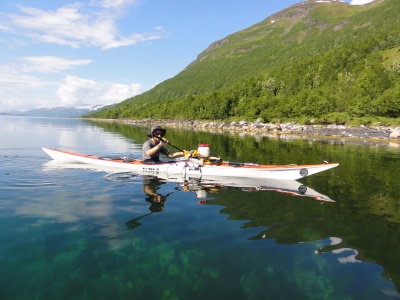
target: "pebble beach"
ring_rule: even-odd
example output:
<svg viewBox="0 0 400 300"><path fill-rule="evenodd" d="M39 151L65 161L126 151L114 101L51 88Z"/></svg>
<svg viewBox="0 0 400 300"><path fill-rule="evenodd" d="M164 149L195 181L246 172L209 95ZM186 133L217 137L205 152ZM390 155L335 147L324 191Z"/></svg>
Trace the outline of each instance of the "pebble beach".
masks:
<svg viewBox="0 0 400 300"><path fill-rule="evenodd" d="M209 121L189 121L144 119L140 120L128 119L102 120L100 121L117 122L128 124L133 124L147 128L157 124L167 128L180 128L190 130L195 130L213 132L224 132L234 134L260 136L267 136L271 138L299 139L339 141L345 143L360 143L369 145L374 144L388 145L398 147L400 147L400 127L384 126L378 124L374 126L351 126L331 124L329 125L322 125L318 124L312 125L303 125L293 122L279 124L275 123L263 123L259 121L252 122L242 121L223 122Z"/></svg>

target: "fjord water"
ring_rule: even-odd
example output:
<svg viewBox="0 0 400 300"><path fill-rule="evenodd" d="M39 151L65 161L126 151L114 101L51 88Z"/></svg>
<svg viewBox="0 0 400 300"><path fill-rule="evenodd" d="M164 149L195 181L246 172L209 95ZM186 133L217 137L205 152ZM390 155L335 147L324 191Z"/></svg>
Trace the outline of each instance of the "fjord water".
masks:
<svg viewBox="0 0 400 300"><path fill-rule="evenodd" d="M146 137L142 131L132 126L106 123L92 123L71 119L30 118L1 116L0 123L0 299L285 299L400 299L400 183L398 173L400 166L400 149L383 144L360 145L339 140L327 141L292 140L169 129L167 135L173 144L186 149L196 149L198 143L209 143L212 151L227 160L278 164L301 163L340 162L340 167L300 180L303 184L336 201L323 202L282 192L227 188L210 188L204 197L174 182L153 181L158 193L167 197L163 206L151 204L142 187L148 179L132 173L110 173L83 166L59 167L40 148L46 146L89 154L140 157L140 148Z"/></svg>

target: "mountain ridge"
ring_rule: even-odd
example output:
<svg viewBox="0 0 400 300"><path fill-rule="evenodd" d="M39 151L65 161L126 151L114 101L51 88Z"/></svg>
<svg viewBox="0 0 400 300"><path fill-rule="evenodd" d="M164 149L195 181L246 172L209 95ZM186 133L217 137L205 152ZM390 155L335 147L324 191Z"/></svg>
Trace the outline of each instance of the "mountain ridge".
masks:
<svg viewBox="0 0 400 300"><path fill-rule="evenodd" d="M395 60L400 57L396 53L387 62L386 51L395 53L396 47L400 46L400 36L397 30L399 23L396 13L400 8L399 1L391 0L377 0L364 6L354 6L338 1L320 3L315 1L301 2L268 17L262 21L213 43L197 56L195 60L175 76L159 84L151 90L122 102L111 109L91 116L114 118L141 118L145 117L168 118L186 118L215 119L244 118L255 119L260 117L265 120L298 118L303 116L324 118L330 114L341 114L340 119L373 115L386 116L384 112L379 108L383 102L393 101L398 80L394 71ZM341 83L344 79L347 86L340 90L332 87ZM383 78L390 83L376 86ZM374 103L374 111L367 107L370 103ZM365 86L365 79L370 82L370 86ZM344 88L348 89L347 94L343 94ZM391 111L390 116L396 115Z"/></svg>
<svg viewBox="0 0 400 300"><path fill-rule="evenodd" d="M92 113L90 112L96 111L105 107L105 105L81 105L73 107L53 107L37 108L24 111L22 110L18 110L4 111L0 113L0 115L26 116L43 117L63 117L70 118L79 117L85 114Z"/></svg>

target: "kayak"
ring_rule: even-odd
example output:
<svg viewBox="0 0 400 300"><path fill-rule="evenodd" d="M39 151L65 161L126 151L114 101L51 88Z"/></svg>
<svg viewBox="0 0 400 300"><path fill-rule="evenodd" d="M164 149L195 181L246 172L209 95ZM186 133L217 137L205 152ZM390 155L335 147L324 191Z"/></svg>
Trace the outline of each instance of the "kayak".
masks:
<svg viewBox="0 0 400 300"><path fill-rule="evenodd" d="M181 190L185 192L193 192L203 205L206 203L206 198L218 192L223 189L237 189L246 192L251 192L272 191L298 197L310 198L322 202L336 202L328 196L320 193L298 181L292 180L263 179L257 178L229 177L207 176L186 176L179 174L164 174L160 173L156 176L143 175L138 172L130 171L115 172L116 168L104 167L105 166L83 164L78 162L54 160L49 160L43 166L45 171L53 171L61 169L82 169L109 173L104 178L109 181L127 181L136 180L142 176L142 178L151 178L160 182L171 182L182 188Z"/></svg>
<svg viewBox="0 0 400 300"><path fill-rule="evenodd" d="M325 162L321 164L293 165L295 164L285 165L261 165L253 163L244 163L230 162L219 160L215 160L192 158L167 161L155 164L149 164L137 159L117 158L110 158L76 153L47 147L41 148L54 160L69 162L77 162L87 164L96 165L121 170L121 169L131 171L138 172L144 175L173 174L178 174L188 176L194 176L198 177L203 176L234 177L268 179L285 180L296 180L324 171L337 167L339 163L331 163Z"/></svg>

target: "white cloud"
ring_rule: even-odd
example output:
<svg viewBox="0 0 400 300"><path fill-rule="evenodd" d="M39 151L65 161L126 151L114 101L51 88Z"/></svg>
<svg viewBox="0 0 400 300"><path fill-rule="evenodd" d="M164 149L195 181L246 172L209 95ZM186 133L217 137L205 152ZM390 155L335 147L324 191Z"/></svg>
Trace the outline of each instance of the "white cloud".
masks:
<svg viewBox="0 0 400 300"><path fill-rule="evenodd" d="M5 99L2 98L4 97L0 97L1 106L0 108L0 112L17 109L20 110L27 110L26 107L26 100L16 98L8 97Z"/></svg>
<svg viewBox="0 0 400 300"><path fill-rule="evenodd" d="M60 97L64 106L73 106L87 104L110 104L120 102L130 97L140 94L142 91L142 86L139 84L117 84L105 82L98 82L88 79L84 79L74 76L66 76L63 81L56 94Z"/></svg>
<svg viewBox="0 0 400 300"><path fill-rule="evenodd" d="M136 2L138 2L135 0L102 0L104 1L100 1L99 5L103 7L108 9L110 8L114 9L118 9L135 3Z"/></svg>
<svg viewBox="0 0 400 300"><path fill-rule="evenodd" d="M127 85L121 84L109 84L108 90L102 97L101 95L101 99L106 101L106 103L116 103L139 94L142 92L142 85L137 83Z"/></svg>
<svg viewBox="0 0 400 300"><path fill-rule="evenodd" d="M161 26L157 26L152 32L135 33L125 36L119 33L116 23L118 19L118 14L115 10L135 2L132 0L105 0L98 4L103 8L93 7L88 9L81 3L75 3L61 7L53 11L47 11L36 8L24 6L17 6L20 10L21 14L9 14L5 15L8 22L4 22L0 19L1 24L10 24L7 28L3 25L0 29L11 31L11 26L15 34L22 34L36 41L55 44L77 48L88 46L98 47L104 50L119 47L133 45L137 43L159 39L165 36L165 32Z"/></svg>
<svg viewBox="0 0 400 300"><path fill-rule="evenodd" d="M90 64L91 60L84 59L72 60L59 57L49 56L32 56L30 57L23 57L18 59L16 63L7 65L0 65L0 93L4 95L7 92L12 91L14 94L23 90L28 90L33 88L37 89L44 88L51 86L56 86L60 84L56 82L44 80L27 73L33 73L31 72L42 73L56 73L70 69L74 67L83 65Z"/></svg>
<svg viewBox="0 0 400 300"><path fill-rule="evenodd" d="M354 5L362 5L375 1L373 0L354 0L349 4Z"/></svg>
<svg viewBox="0 0 400 300"><path fill-rule="evenodd" d="M70 69L74 67L91 64L93 60L85 59L81 59L75 60L67 59L59 57L51 56L33 56L31 57L27 57L21 58L22 63L23 63L21 67L21 71L26 72L52 73L58 73L58 72Z"/></svg>
<svg viewBox="0 0 400 300"><path fill-rule="evenodd" d="M61 98L63 105L67 106L80 105L87 103L85 100L93 97L96 89L97 89L97 84L94 80L82 79L78 77L74 76L66 76L63 81L57 92L58 96Z"/></svg>
<svg viewBox="0 0 400 300"><path fill-rule="evenodd" d="M46 92L57 87L57 83L47 81L23 72L20 65L11 65L0 65L0 111L3 111L13 109L27 109L35 107L43 106L45 102L54 100L54 97L49 97L43 94L43 90Z"/></svg>
<svg viewBox="0 0 400 300"><path fill-rule="evenodd" d="M14 90L22 88L42 87L45 83L44 81L37 78L33 76L21 73L18 69L13 66L2 65L4 66L0 66L0 93L10 90Z"/></svg>
<svg viewBox="0 0 400 300"><path fill-rule="evenodd" d="M0 67L0 112L12 109L21 109L25 110L40 107L71 106L90 104L102 104L107 105L120 102L126 99L137 95L143 92L143 87L140 83L123 84L108 82L100 82L69 75L64 77L61 83L45 81L38 78L21 73L13 72L10 68Z"/></svg>
<svg viewBox="0 0 400 300"><path fill-rule="evenodd" d="M4 111L14 109L20 109L24 110L36 107L51 106L54 101L54 96L52 97L45 94L48 91L56 87L56 83L43 80L39 78L26 74L20 72L10 66L0 66L0 111Z"/></svg>
<svg viewBox="0 0 400 300"><path fill-rule="evenodd" d="M122 84L110 82L100 82L93 80L80 78L76 76L69 75L62 78L52 75L79 66L90 64L93 61L86 59L65 59L60 57L48 56L32 56L20 58L14 64L4 65L0 65L0 111L11 109L29 109L37 107L72 106L86 104L110 104L120 102L130 97L135 96L143 92L143 88L141 84L136 83L126 84ZM51 81L32 75L33 72L45 74L51 74Z"/></svg>
<svg viewBox="0 0 400 300"><path fill-rule="evenodd" d="M4 24L0 23L0 31L8 32L12 32L12 29L6 24Z"/></svg>

